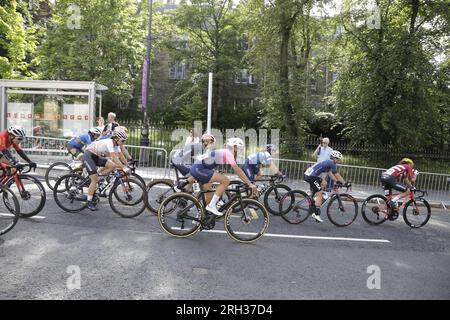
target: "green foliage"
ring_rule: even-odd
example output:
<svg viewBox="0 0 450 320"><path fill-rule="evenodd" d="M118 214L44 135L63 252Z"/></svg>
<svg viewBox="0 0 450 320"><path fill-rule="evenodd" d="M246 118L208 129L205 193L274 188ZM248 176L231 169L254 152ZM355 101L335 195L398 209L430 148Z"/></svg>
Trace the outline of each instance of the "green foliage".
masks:
<svg viewBox="0 0 450 320"><path fill-rule="evenodd" d="M31 17L27 9L27 1L22 1L13 0L0 3L0 78L11 79L20 79L34 77L35 75L34 68L38 62L34 56L37 45L37 29L32 22Z"/></svg>

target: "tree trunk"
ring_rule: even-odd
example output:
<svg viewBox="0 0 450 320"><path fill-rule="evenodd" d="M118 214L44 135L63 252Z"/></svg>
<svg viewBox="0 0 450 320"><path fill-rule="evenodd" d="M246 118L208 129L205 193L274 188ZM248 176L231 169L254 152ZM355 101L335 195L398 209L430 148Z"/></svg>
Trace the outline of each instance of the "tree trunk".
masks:
<svg viewBox="0 0 450 320"><path fill-rule="evenodd" d="M289 66L289 44L291 36L291 32L293 24L293 19L291 19L284 14L282 14L280 23L281 25L281 31L280 56L279 60L280 66L280 71L279 75L280 81L280 98L281 108L285 116L286 122L287 127L290 138L297 138L298 134L297 127L295 119L295 114L290 95Z"/></svg>

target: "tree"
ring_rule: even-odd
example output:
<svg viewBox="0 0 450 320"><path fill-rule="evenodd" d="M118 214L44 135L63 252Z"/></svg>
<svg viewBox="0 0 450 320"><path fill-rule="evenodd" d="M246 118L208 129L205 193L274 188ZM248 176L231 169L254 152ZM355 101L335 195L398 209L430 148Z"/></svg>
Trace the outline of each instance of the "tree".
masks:
<svg viewBox="0 0 450 320"><path fill-rule="evenodd" d="M348 136L353 140L388 143L410 150L435 144L435 134L441 130L439 123L439 108L435 98L437 88L434 80L440 67L432 61L437 52L433 42L448 32L449 8L444 1L431 1L409 0L400 1L380 0L376 2L376 9L379 13L380 23L376 28L370 28L365 22L368 6L353 6L354 2L347 1L347 6L339 18L346 32L339 40L341 58L337 60L338 80L334 89L334 97L339 115L345 123Z"/></svg>
<svg viewBox="0 0 450 320"><path fill-rule="evenodd" d="M224 111L225 104L224 99L228 94L234 81L234 77L240 70L243 53L239 52L237 44L240 34L237 21L237 14L233 7L233 0L192 0L190 4L183 1L173 17L173 22L179 29L179 37L176 41L183 37L187 39L187 46L172 51L179 60L189 61L191 67L190 77L182 82L193 83L192 77L202 77L201 81L195 78L195 82L203 84L197 87L199 91L191 97L202 97L206 102L207 74L212 71L214 75L213 87L212 126L219 126L220 113Z"/></svg>
<svg viewBox="0 0 450 320"><path fill-rule="evenodd" d="M37 30L34 26L27 8L27 1L9 0L11 1L0 1L0 78L11 79L17 79L28 78L36 76L34 68L38 63L34 56L37 45Z"/></svg>
<svg viewBox="0 0 450 320"><path fill-rule="evenodd" d="M63 80L74 80L95 81L107 86L109 96L104 100L113 102L116 107L126 106L136 93L136 89L141 81L141 70L145 49L144 36L145 38L144 16L136 14L137 10L135 0L93 0L89 1L77 0L59 0L53 10L51 20L47 32L47 36L40 50L39 55L42 62L40 69L44 78Z"/></svg>

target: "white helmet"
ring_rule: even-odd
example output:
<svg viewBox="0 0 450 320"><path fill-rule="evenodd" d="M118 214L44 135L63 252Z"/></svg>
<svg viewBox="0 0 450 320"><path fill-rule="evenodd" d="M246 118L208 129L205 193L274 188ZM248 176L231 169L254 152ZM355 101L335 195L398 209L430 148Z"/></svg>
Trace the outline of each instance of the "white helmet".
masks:
<svg viewBox="0 0 450 320"><path fill-rule="evenodd" d="M16 137L25 137L26 135L25 131L22 126L16 125L11 125L7 130L8 132Z"/></svg>
<svg viewBox="0 0 450 320"><path fill-rule="evenodd" d="M112 134L113 137L116 137L123 141L128 139L128 135L124 130L119 127L116 127Z"/></svg>
<svg viewBox="0 0 450 320"><path fill-rule="evenodd" d="M330 158L335 158L339 160L341 160L343 157L341 153L339 151L333 150L331 153Z"/></svg>
<svg viewBox="0 0 450 320"><path fill-rule="evenodd" d="M245 145L242 139L235 137L231 138L230 138L226 141L226 145L231 146L236 146L240 149L244 148L245 146Z"/></svg>
<svg viewBox="0 0 450 320"><path fill-rule="evenodd" d="M97 135L101 135L102 132L101 131L98 127L93 127L89 130L89 134L90 133Z"/></svg>

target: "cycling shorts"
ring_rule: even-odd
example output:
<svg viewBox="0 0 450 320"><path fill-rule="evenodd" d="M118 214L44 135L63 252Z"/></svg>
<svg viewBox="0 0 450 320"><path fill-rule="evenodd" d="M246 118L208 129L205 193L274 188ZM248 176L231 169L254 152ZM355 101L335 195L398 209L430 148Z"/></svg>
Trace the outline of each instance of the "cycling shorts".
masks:
<svg viewBox="0 0 450 320"><path fill-rule="evenodd" d="M322 179L321 177L311 176L304 174L304 180L309 183L311 192L312 192L312 196L314 196L314 194L320 191L321 191L321 185Z"/></svg>
<svg viewBox="0 0 450 320"><path fill-rule="evenodd" d="M89 151L86 151L83 156L82 160L85 165L89 175L96 174L97 172L97 167L104 167L106 164L108 160L107 158L97 156Z"/></svg>
<svg viewBox="0 0 450 320"><path fill-rule="evenodd" d="M203 165L199 164L195 164L191 166L190 171L191 175L198 181L202 183L206 183L210 182L211 179L214 174L214 170L212 169L205 168Z"/></svg>
<svg viewBox="0 0 450 320"><path fill-rule="evenodd" d="M407 191L407 187L403 184L397 181L396 178L390 175L386 174L382 174L380 179L385 190L389 190L393 189L402 192L402 193Z"/></svg>

